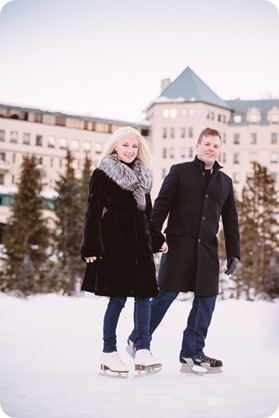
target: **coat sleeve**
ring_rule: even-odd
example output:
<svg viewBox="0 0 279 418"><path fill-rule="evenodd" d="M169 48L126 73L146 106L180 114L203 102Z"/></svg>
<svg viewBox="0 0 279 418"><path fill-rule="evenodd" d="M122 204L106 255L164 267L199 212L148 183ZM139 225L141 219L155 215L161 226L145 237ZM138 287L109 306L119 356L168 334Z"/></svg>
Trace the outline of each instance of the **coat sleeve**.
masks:
<svg viewBox="0 0 279 418"><path fill-rule="evenodd" d="M178 182L178 169L176 165L171 167L169 174L165 178L160 190L158 196L155 201L151 217L152 222L156 231L161 231L165 220L169 213L176 193Z"/></svg>
<svg viewBox="0 0 279 418"><path fill-rule="evenodd" d="M152 245L152 249L154 253L158 252L162 246L165 241L165 238L161 231L156 230L151 219L152 204L150 194L146 194L146 209L145 211L149 224L151 236Z"/></svg>
<svg viewBox="0 0 279 418"><path fill-rule="evenodd" d="M104 256L104 248L102 239L101 228L101 218L103 210L103 186L102 175L100 170L96 169L93 173L90 180L87 202L84 220L82 238L80 249L80 255L82 260L85 260L86 257L93 256Z"/></svg>
<svg viewBox="0 0 279 418"><path fill-rule="evenodd" d="M238 218L237 208L235 200L232 182L231 183L231 187L230 192L222 210L222 221L224 230L225 244L227 259L231 257L236 257L240 260L240 236Z"/></svg>

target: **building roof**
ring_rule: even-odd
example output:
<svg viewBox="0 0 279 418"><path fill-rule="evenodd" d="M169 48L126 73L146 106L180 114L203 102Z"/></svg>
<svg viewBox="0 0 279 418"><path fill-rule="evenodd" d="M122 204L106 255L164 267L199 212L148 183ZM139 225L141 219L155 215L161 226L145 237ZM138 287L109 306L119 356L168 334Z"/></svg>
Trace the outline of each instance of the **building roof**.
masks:
<svg viewBox="0 0 279 418"><path fill-rule="evenodd" d="M246 117L247 113L250 109L255 108L259 110L261 114L261 120L260 124L268 124L267 116L268 112L274 107L279 108L279 99L270 99L248 100L243 100L239 98L232 100L227 100L226 102L228 106L232 111L231 116L230 124L235 124L233 119L236 114L242 116L242 122L239 124L247 124Z"/></svg>
<svg viewBox="0 0 279 418"><path fill-rule="evenodd" d="M190 69L188 66L181 74L162 91L160 95L155 101L156 103L173 101L176 102L202 102L212 104L216 106L228 109L229 107L226 101L222 100L212 89L199 78L195 72Z"/></svg>

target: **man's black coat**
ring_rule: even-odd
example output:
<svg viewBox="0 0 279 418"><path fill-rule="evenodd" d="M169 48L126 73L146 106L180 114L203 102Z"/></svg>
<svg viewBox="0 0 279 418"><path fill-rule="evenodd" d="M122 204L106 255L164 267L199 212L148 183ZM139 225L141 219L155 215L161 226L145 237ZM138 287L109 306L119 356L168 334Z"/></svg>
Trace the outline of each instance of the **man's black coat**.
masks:
<svg viewBox="0 0 279 418"><path fill-rule="evenodd" d="M237 210L234 195L232 180L220 170L221 166L216 162L211 174L205 170L204 163L196 157L193 161L174 165L165 179L154 205L151 218L156 230L161 230L165 219L169 214L166 232L167 242L169 246L168 254L162 254L158 280L158 284L161 289L181 292L194 291L197 296L212 296L218 294L219 274L218 240L217 235L221 217L224 230L227 258L234 256L240 258L240 241Z"/></svg>

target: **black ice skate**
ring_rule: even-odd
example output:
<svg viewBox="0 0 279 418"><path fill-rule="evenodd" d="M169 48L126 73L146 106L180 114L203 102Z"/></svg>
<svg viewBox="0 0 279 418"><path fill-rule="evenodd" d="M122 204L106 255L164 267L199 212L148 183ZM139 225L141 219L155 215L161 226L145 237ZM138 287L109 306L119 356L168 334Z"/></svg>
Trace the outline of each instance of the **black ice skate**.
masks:
<svg viewBox="0 0 279 418"><path fill-rule="evenodd" d="M204 354L194 358L180 357L180 361L182 365L180 371L186 373L203 374L207 373L212 374L217 373L221 373L222 371L221 367L223 366L222 362L223 361L212 358L209 357Z"/></svg>

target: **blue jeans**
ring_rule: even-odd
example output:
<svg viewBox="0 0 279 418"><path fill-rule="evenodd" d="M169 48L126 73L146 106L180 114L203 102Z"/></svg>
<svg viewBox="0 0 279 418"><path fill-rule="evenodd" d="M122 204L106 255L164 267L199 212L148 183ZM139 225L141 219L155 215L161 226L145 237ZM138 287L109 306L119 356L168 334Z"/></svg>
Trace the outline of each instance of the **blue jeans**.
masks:
<svg viewBox="0 0 279 418"><path fill-rule="evenodd" d="M187 326L183 333L182 347L181 348L180 356L187 357L196 357L202 354L205 345L205 341L215 306L217 296L203 297L197 297L195 296L192 307L188 317ZM152 299L151 304L150 335L150 337L160 323L171 304L176 298L179 292L167 291L160 289L159 294L156 298ZM135 330L133 330L129 337L131 341L135 342Z"/></svg>
<svg viewBox="0 0 279 418"><path fill-rule="evenodd" d="M120 314L125 305L127 298L125 297L111 297L108 304L104 317L103 332L103 337L104 343L103 352L108 353L115 351L117 351L117 341L116 330ZM150 349L150 334L149 330L151 306L150 298L136 298L134 300L134 339L137 349Z"/></svg>

